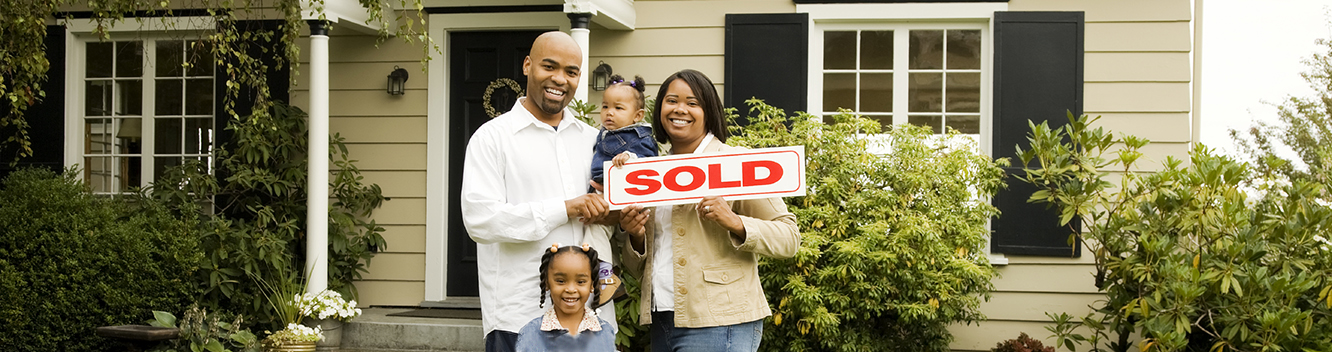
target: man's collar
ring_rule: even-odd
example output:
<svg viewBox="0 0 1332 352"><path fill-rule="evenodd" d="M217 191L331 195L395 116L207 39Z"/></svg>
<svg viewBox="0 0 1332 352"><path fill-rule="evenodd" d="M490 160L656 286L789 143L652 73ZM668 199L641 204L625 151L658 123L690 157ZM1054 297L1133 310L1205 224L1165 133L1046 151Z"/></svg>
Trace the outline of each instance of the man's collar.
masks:
<svg viewBox="0 0 1332 352"><path fill-rule="evenodd" d="M536 118L522 103L528 97L520 97L515 103L509 113L518 113L522 115L524 123L515 124L510 132L516 133L518 131L528 127L547 128L551 128L550 125ZM556 129L555 127L556 132L562 131L568 128L587 128L586 124L582 123L575 118L573 113L567 106L563 110L561 120Z"/></svg>

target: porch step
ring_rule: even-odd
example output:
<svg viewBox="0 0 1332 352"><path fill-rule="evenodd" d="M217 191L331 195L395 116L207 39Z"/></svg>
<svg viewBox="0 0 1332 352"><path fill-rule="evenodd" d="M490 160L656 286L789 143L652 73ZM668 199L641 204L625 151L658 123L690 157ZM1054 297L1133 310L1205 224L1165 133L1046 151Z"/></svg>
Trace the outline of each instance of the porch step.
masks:
<svg viewBox="0 0 1332 352"><path fill-rule="evenodd" d="M404 317L386 316L390 314L413 310L402 308L370 308L362 310L362 315L344 326L341 351L352 352L421 352L452 351L484 351L484 339L481 320L436 318Z"/></svg>

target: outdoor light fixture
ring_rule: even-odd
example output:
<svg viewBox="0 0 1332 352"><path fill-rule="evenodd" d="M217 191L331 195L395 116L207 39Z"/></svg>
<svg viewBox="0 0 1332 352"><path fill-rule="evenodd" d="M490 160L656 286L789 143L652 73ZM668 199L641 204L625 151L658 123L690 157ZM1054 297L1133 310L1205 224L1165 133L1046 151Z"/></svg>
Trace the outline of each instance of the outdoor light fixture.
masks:
<svg viewBox="0 0 1332 352"><path fill-rule="evenodd" d="M405 83L408 79L408 71L397 66L395 68L387 77L387 90L390 95L403 95L404 91Z"/></svg>
<svg viewBox="0 0 1332 352"><path fill-rule="evenodd" d="M607 88L609 79L613 72L612 67L601 61L598 66L594 70L589 80L592 89L596 91L603 91Z"/></svg>

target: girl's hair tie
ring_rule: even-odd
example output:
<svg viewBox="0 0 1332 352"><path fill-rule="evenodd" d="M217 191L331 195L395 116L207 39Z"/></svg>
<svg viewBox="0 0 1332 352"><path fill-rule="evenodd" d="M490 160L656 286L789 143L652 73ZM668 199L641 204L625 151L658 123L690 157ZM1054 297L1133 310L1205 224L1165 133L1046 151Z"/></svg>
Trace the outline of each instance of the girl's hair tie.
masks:
<svg viewBox="0 0 1332 352"><path fill-rule="evenodd" d="M551 245L550 252L552 253L556 253L559 249L560 245L559 243L555 243Z"/></svg>
<svg viewBox="0 0 1332 352"><path fill-rule="evenodd" d="M585 252L587 252L589 250L590 246L588 243L584 242L581 246L581 249Z"/></svg>

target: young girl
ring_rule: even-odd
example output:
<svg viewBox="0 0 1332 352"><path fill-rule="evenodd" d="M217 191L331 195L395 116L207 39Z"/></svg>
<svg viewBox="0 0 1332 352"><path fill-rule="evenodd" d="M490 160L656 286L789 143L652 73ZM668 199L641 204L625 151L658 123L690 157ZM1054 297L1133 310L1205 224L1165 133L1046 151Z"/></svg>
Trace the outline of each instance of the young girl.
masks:
<svg viewBox="0 0 1332 352"><path fill-rule="evenodd" d="M598 263L597 251L585 243L580 247L554 245L543 253L540 266L540 283L542 291L540 306L544 307L547 293L553 306L542 315L526 325L519 331L516 347L517 352L574 351L614 351L615 333L606 321L600 319L585 306L590 299L595 301L599 297L598 274L593 269Z"/></svg>
<svg viewBox="0 0 1332 352"><path fill-rule="evenodd" d="M634 76L634 81L626 81L621 75L612 75L609 80L609 84L603 95L600 115L602 127L595 145L591 169L592 179L599 184L604 184L604 163L610 160L617 168L633 157L650 157L659 155L651 126L643 121L645 112L645 83L642 77ZM595 268L605 280L599 283L600 288L609 293L603 299L593 301L593 307L599 307L624 294L620 287L619 277L613 274L611 258L611 227L602 225L590 225L585 228L585 241L590 242L595 249L608 257ZM592 188L588 192L596 192Z"/></svg>

